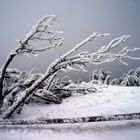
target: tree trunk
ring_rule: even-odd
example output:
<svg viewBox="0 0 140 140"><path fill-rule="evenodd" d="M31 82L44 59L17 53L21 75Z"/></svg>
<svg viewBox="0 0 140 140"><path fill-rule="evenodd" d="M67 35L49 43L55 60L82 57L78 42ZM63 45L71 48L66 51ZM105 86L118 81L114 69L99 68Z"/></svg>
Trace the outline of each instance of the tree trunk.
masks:
<svg viewBox="0 0 140 140"><path fill-rule="evenodd" d="M3 93L3 84L4 78L6 71L6 70L10 63L16 55L16 53L11 53L9 57L8 56L7 60L2 67L1 70L0 84L0 108L2 105L4 96Z"/></svg>
<svg viewBox="0 0 140 140"><path fill-rule="evenodd" d="M139 119L140 119L140 113L131 113L129 114L124 114L108 115L93 116L87 117L83 117L67 118L60 118L48 119L32 120L0 120L0 125L40 125L45 124L43 125L48 124L55 124L72 123L80 123L95 122L112 121L130 120Z"/></svg>
<svg viewBox="0 0 140 140"><path fill-rule="evenodd" d="M45 98L43 95L36 94L36 93L32 96L34 96L40 99L45 101L47 103L54 103L59 104L63 102L58 98L56 97L55 99L52 95L52 98L51 95L50 96L49 94L47 98L47 94Z"/></svg>
<svg viewBox="0 0 140 140"><path fill-rule="evenodd" d="M49 75L47 70L46 74L42 75L43 76L36 81L35 82L32 86L28 88L24 91L22 91L22 96L17 99L17 102L16 100L12 106L11 106L4 112L3 117L5 119L9 118L19 106L23 103L24 103L24 102L27 98L29 96L33 94L34 90L36 90L41 83L47 78L50 77L50 73Z"/></svg>

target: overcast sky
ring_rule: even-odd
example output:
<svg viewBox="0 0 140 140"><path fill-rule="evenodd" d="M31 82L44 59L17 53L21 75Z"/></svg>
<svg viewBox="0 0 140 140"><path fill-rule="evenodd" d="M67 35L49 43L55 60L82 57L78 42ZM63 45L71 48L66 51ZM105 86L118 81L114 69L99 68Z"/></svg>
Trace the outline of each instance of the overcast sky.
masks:
<svg viewBox="0 0 140 140"><path fill-rule="evenodd" d="M9 67L14 67L23 70L29 70L35 66L35 72L42 72L44 73L49 64L54 60L73 47L88 36L93 32L96 31L100 33L111 33L111 36L106 38L97 40L95 43L91 43L85 48L80 50L86 50L93 51L97 50L100 46L104 45L109 42L112 38L118 37L124 34L128 34L132 36L124 45L124 46L128 45L130 47L140 47L140 0L0 0L0 66L2 65L10 51L15 48L17 44L16 40L22 40L25 36L32 26L39 19L43 16L47 15L54 14L58 16L57 21L55 28L64 32L63 36L65 39L64 46L61 48L57 48L41 54L37 57L17 56ZM88 79L90 71L97 68L100 69L100 68L111 71L115 76L119 76L130 69L134 69L140 66L140 61L132 61L127 60L130 66L125 66L117 62L105 64L100 66L90 65L88 68L89 71L86 73L75 73L77 72L71 74L75 79L79 78ZM134 55L140 56L140 52L138 52Z"/></svg>

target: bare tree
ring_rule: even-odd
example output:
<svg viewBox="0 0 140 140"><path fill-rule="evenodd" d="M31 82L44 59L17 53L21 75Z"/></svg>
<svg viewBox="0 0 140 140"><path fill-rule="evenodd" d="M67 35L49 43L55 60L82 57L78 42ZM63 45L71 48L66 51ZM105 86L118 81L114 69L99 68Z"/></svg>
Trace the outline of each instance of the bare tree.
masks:
<svg viewBox="0 0 140 140"><path fill-rule="evenodd" d="M6 61L1 68L0 83L0 103L2 106L3 96L3 84L4 78L6 71L6 70L10 63L16 55L17 55L25 53L36 55L40 52L46 51L46 50L60 46L63 44L63 38L58 35L58 34L62 32L57 31L53 31L48 28L53 25L54 21L56 21L56 16L54 15L49 15L51 16L46 16L41 19L34 25L30 31L23 40L18 42L19 43L16 49L11 52ZM48 41L48 45L45 47L37 49L33 44L32 42L35 41L46 41L44 40Z"/></svg>
<svg viewBox="0 0 140 140"><path fill-rule="evenodd" d="M90 63L91 64L95 64L97 65L102 64L107 62L118 61L126 65L128 64L123 61L125 58L134 59L140 59L138 58L132 57L128 55L128 54L137 50L140 50L137 48L129 49L126 47L124 47L121 51L113 53L110 52L110 50L116 47L127 40L130 36L128 35L124 35L113 40L107 45L100 48L98 51L90 53L91 52L82 52L78 54L74 55L72 54L74 53L83 46L97 37L104 37L108 35L109 34L100 34L96 32L95 32L90 36L88 37L80 43L78 44L72 49L58 59L57 59L52 63L49 66L45 73L28 88L24 91L23 90L21 95L3 114L3 118L9 118L13 113L29 96L33 94L33 90L34 92L38 87L44 80L48 79L48 89L53 79L53 77L59 73L59 72L64 71L74 70L79 71L86 71L86 65Z"/></svg>

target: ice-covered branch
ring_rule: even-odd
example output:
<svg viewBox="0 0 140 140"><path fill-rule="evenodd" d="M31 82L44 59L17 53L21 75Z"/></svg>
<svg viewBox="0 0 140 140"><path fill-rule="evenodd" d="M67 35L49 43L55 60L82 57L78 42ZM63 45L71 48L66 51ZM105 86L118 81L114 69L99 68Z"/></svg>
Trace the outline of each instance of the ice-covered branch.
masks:
<svg viewBox="0 0 140 140"><path fill-rule="evenodd" d="M48 81L48 85L47 89L50 86L53 81L54 77L59 73L57 72L68 70L86 71L86 64L94 64L96 65L117 60L124 64L123 59L127 58L132 59L136 59L135 57L129 56L129 52L130 53L140 49L136 48L132 49L128 49L127 47L124 47L121 51L113 53L110 52L110 50L116 47L127 40L130 37L126 35L120 37L113 40L106 46L102 47L96 52L82 52L76 55L72 56L71 55L87 43L93 40L94 38L102 36L104 37L105 36L109 34L100 34L95 32L90 36L77 45L72 49L58 59L57 59L51 64L49 66L45 73L46 74L41 75L32 85L21 93L22 96L20 97L4 112L3 117L6 118L10 117L15 110L30 96L31 96L41 83L47 79Z"/></svg>
<svg viewBox="0 0 140 140"><path fill-rule="evenodd" d="M57 68L59 71L59 68L60 70L59 65L64 62L64 64L67 60L67 58L68 60L71 54L72 54L80 48L84 46L86 44L91 41L97 37L104 37L110 35L108 33L104 33L102 34L95 32L94 33L78 44L74 47L72 48L74 49L72 49L63 55L58 59L57 59L52 63L48 69L49 73L52 73L53 70L54 72ZM76 57L77 59L77 56Z"/></svg>
<svg viewBox="0 0 140 140"><path fill-rule="evenodd" d="M46 16L41 19L34 25L30 31L22 41L19 41L19 43L16 49L12 51L5 62L1 68L0 83L0 106L2 105L3 97L3 82L5 73L7 68L15 56L19 54L25 53L29 53L35 55L40 52L42 52L52 48L58 47L62 45L63 43L63 38L58 35L62 32L56 31L51 31L50 32L49 27L53 25L54 21L56 21L56 16L54 15L49 15L51 16ZM32 41L36 40L38 41L47 40L49 45L42 48L37 48L37 50L34 46L33 48Z"/></svg>
<svg viewBox="0 0 140 140"><path fill-rule="evenodd" d="M60 57L63 59L69 56L74 52L76 51L83 46L97 37L104 37L110 35L108 33L100 34L96 32L94 32L94 33L78 44L72 49L62 56Z"/></svg>
<svg viewBox="0 0 140 140"><path fill-rule="evenodd" d="M98 53L103 53L107 52L111 49L115 47L116 47L122 43L126 42L130 36L131 35L124 35L122 36L114 39L106 46L100 47L102 48L98 50Z"/></svg>
<svg viewBox="0 0 140 140"><path fill-rule="evenodd" d="M129 36L125 35L115 39L109 43L110 44L105 47L100 49L96 52L94 52L90 53L86 51L87 52L82 52L78 54L73 56L66 55L64 56L68 56L60 62L54 67L52 68L59 70L57 69L61 69L63 71L69 71L73 70L78 71L86 71L85 67L88 63L97 65L102 64L107 62L118 61L122 63L123 64L127 65L127 63L123 60L127 58L130 59L140 59L140 58L133 57L129 55L129 54L138 50L140 50L139 48L133 48L129 49L128 47L124 47L121 51L113 53L110 52L111 49L118 46L127 40ZM76 49L71 49L74 50L76 51ZM72 52L74 51L70 51L68 52ZM66 53L69 54L71 53ZM65 57L60 57L63 58Z"/></svg>
<svg viewBox="0 0 140 140"><path fill-rule="evenodd" d="M19 45L15 52L18 54L25 53L32 53L34 54L40 52L45 51L52 48L60 46L63 44L63 39L59 34L62 32L58 31L51 31L50 32L49 27L53 25L54 21L56 21L56 17L55 15L51 15L49 16L43 17L42 19L38 21L36 25L34 25L29 33L28 33L23 41L19 41ZM37 49L32 45L32 41L48 41L48 43L49 45L45 47Z"/></svg>

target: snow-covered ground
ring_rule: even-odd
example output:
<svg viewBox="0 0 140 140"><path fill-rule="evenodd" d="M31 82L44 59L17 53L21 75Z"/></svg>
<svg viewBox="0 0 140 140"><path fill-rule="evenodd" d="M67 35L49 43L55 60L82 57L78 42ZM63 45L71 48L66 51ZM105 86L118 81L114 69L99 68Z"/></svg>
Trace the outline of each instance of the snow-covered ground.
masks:
<svg viewBox="0 0 140 140"><path fill-rule="evenodd" d="M74 117L85 116L102 115L120 113L139 112L140 110L140 87L124 87L110 86L108 87L100 90L99 92L91 94L84 95L78 94L64 100L62 104L43 105L33 104L27 105L19 116L18 115L14 116L14 120L15 118L26 119L47 118Z"/></svg>
<svg viewBox="0 0 140 140"><path fill-rule="evenodd" d="M78 94L64 100L63 103L58 105L54 104L50 105L32 104L26 106L20 115L16 115L11 119L31 119L54 118L62 118L68 117L68 118L84 116L84 117L88 116L101 115L111 114L126 113L140 112L140 87L124 87L110 86L99 91L99 92L91 94L83 95ZM48 140L46 139L55 140L101 140L140 140L140 120L134 120L132 121L127 121L105 122L92 123L74 124L56 124L44 126L45 125L39 126L22 126L0 127L0 140L26 140L30 139L39 140Z"/></svg>

